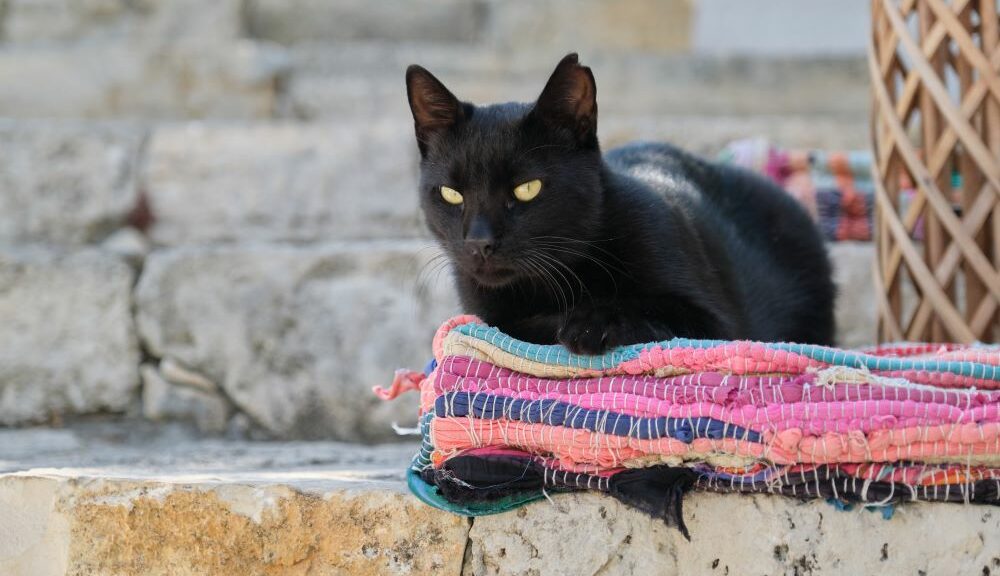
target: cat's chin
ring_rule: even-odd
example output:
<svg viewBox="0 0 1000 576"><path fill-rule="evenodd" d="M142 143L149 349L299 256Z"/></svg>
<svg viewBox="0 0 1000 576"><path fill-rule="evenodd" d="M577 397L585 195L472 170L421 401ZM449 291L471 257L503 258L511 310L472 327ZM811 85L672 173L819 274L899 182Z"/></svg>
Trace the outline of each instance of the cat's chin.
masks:
<svg viewBox="0 0 1000 576"><path fill-rule="evenodd" d="M516 270L492 267L488 269L482 269L469 273L470 278L482 287L495 289L504 287L511 284L518 278L518 274Z"/></svg>

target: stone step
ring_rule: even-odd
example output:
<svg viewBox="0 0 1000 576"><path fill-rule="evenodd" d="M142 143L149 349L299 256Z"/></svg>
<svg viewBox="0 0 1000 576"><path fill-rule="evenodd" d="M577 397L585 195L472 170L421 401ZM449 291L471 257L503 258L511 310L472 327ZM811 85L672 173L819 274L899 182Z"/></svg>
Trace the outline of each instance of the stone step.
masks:
<svg viewBox="0 0 1000 576"><path fill-rule="evenodd" d="M428 240L384 240L303 244L247 243L154 249L146 258L136 288L132 288L136 273L123 257L100 248L63 249L38 247L0 248L0 341L7 343L0 350L0 425L25 424L67 414L137 410L154 419L192 419L208 433L261 431L272 437L383 440L393 437L391 423L410 425L415 421L416 396L382 404L369 392L372 385L388 385L396 368L420 369L430 357L430 340L439 323L461 311L444 262L435 260L436 250ZM829 245L839 289L837 312L839 342L846 347L869 344L874 336L874 297L869 275L874 252L870 243L838 243Z"/></svg>
<svg viewBox="0 0 1000 576"><path fill-rule="evenodd" d="M435 250L417 241L336 244L298 247L268 246L196 247L157 251L148 260L135 294L138 332L147 350L156 358L179 363L218 387L217 391L255 424L275 436L359 440L387 439L393 422L413 426L416 412L415 397L383 404L368 392L373 385L387 384L395 368L420 369L430 358L430 338L441 321L461 311L446 270L439 275L432 260ZM838 340L844 347L871 344L874 334L874 297L869 277L874 251L869 243L839 243L830 245L839 292L837 306ZM217 401L193 399L193 411L210 410L209 415L229 414ZM156 381L146 380L143 392L147 397ZM174 390L161 383L159 389Z"/></svg>
<svg viewBox="0 0 1000 576"><path fill-rule="evenodd" d="M0 115L19 118L73 118L131 119L137 121L200 118L259 119L273 117L279 106L277 84L287 69L287 58L282 50L265 44L239 40L164 46L143 37L138 41L113 44L84 42L78 45L0 47Z"/></svg>
<svg viewBox="0 0 1000 576"><path fill-rule="evenodd" d="M151 240L159 246L209 242L276 241L304 242L329 240L426 237L417 204L418 157L408 110L374 120L363 120L346 113L318 122L172 122L149 125L121 122L0 120L0 242L72 245L98 243L129 222L146 227ZM785 116L607 115L602 120L598 131L607 148L637 139L669 141L711 157L728 142L741 138L766 137L783 146L854 150L867 147L866 121L827 117Z"/></svg>
<svg viewBox="0 0 1000 576"><path fill-rule="evenodd" d="M180 576L190 574L459 574L470 525L464 519L424 506L407 494L402 476L416 445L356 446L332 443L256 443L194 440L176 430L151 429L147 426L104 425L83 430L0 430L0 556L0 572L6 576L52 576L92 574L140 574Z"/></svg>
<svg viewBox="0 0 1000 576"><path fill-rule="evenodd" d="M219 0L206 7L194 0L68 2L57 0L5 0L0 11L0 114L19 117L172 118L270 118L280 114L325 118L346 109L376 117L402 102L402 73L408 63L419 62L442 76L461 95L480 102L534 98L557 60L570 51L578 52L597 74L602 110L613 113L668 114L810 114L864 115L869 101L864 59L857 53L831 57L811 56L789 47L781 58L714 56L691 44L698 6L688 0L632 0L626 4L597 0L549 0L536 2L485 0L386 0L382 2L303 0ZM796 15L770 19L772 27L787 26Z"/></svg>
<svg viewBox="0 0 1000 576"><path fill-rule="evenodd" d="M362 39L392 43L418 40L446 43L458 49L482 36L488 9L485 3L480 1L448 0L427 1L389 0L373 4L364 0L344 0L337 2L325 2L321 0L251 0L246 8L246 26L248 34L253 37L288 44L317 39L347 41Z"/></svg>
<svg viewBox="0 0 1000 576"><path fill-rule="evenodd" d="M206 432L251 429L282 437L328 437L373 440L391 437L390 423L412 421L413 403L379 404L366 392L371 385L385 384L396 367L420 368L428 358L430 335L442 320L460 311L446 271L431 262L436 252L421 223L415 194L417 161L408 118L386 118L376 122L165 123L149 126L127 123L4 120L0 126L0 288L0 309L10 321L0 324L0 340L14 343L0 350L0 382L11 392L0 398L0 424L25 424L64 414L138 410L155 419L194 419ZM763 134L788 145L852 148L862 129L848 130L842 121L780 117L633 117L602 122L602 137L609 146L633 139L668 138L709 154L734 138ZM832 244L841 290L838 313L840 343L850 346L870 343L875 307L868 275L872 254L870 245ZM361 310L374 310L378 322L367 321ZM148 355L140 371L140 346Z"/></svg>
<svg viewBox="0 0 1000 576"><path fill-rule="evenodd" d="M72 117L154 119L215 118L261 119L284 115L306 118L331 117L345 110L372 117L395 111L403 101L402 76L407 63L422 63L437 73L461 96L480 102L534 99L559 57L574 50L596 71L603 111L619 114L822 114L865 116L869 101L864 59L857 56L784 58L712 56L691 52L692 6L688 0L634 0L624 7L602 0L520 2L438 0L369 2L358 0L331 3L318 0L221 0L206 8L193 1L69 3L53 0L6 0L0 13L0 114L18 117Z"/></svg>
<svg viewBox="0 0 1000 576"><path fill-rule="evenodd" d="M0 10L0 115L37 118L198 118L202 117L251 118L270 117L276 108L277 82L287 63L284 51L270 43L247 40L243 34L243 0L219 0L208 5L192 0L167 0L160 2L66 2L59 0L6 0Z"/></svg>
<svg viewBox="0 0 1000 576"><path fill-rule="evenodd" d="M460 58L434 44L322 44L284 48L261 42L240 39L172 45L89 42L76 46L53 45L0 47L0 113L9 117L39 118L220 119L265 119L280 116L302 119L332 118L345 113L371 119L405 110L404 70L409 63L420 63L440 77L460 98L478 103L534 100L563 52L512 60L496 56L496 51L473 47ZM866 119L870 100L865 65L861 59L790 59L595 53L581 55L595 72L603 117L628 114L813 115Z"/></svg>
<svg viewBox="0 0 1000 576"><path fill-rule="evenodd" d="M862 58L752 58L581 50L581 60L592 68L596 79L602 120L624 115L773 115L839 117L867 121L870 97L866 64ZM459 98L477 103L535 100L562 53L519 55L499 53L489 46L462 48L458 58L454 45L423 42L310 42L288 47L291 71L282 103L282 114L308 119L324 118L348 112L375 117L406 111L404 73L408 64L420 64L440 78Z"/></svg>
<svg viewBox="0 0 1000 576"><path fill-rule="evenodd" d="M467 520L423 505L407 493L401 479L415 445L359 446L329 443L249 443L182 439L168 432L111 427L81 433L71 430L0 430L0 558L0 573L12 576L107 574L189 575L269 574L277 576L311 574L515 575L526 574L817 574L821 573L988 574L1000 569L1000 515L989 507L924 503L899 506L889 521L876 511L839 511L824 502L804 502L773 495L742 496L695 493L685 499L684 513L692 538L687 542L678 532L610 498L594 494L563 495L503 514Z"/></svg>
<svg viewBox="0 0 1000 576"><path fill-rule="evenodd" d="M419 213L417 196L418 160L410 116L406 112L372 121L343 118L306 124L285 122L269 124L184 124L159 126L152 133L140 181L152 210L151 238L158 244L175 245L193 242L266 241L302 241L426 236ZM667 140L710 156L733 139L761 136L790 147L810 147L830 149L859 149L867 146L866 122L805 117L607 116L598 130L608 148L636 139Z"/></svg>
<svg viewBox="0 0 1000 576"><path fill-rule="evenodd" d="M588 493L553 498L553 503L536 503L518 511L475 519L469 533L469 548L463 568L464 575L575 574L667 574L746 575L769 574L799 575L822 574L988 574L1000 569L1000 514L986 506L915 503L898 507L889 521L877 511L840 511L823 501L804 502L779 496L695 493L684 498L684 516L692 537L689 543L674 530L607 497Z"/></svg>

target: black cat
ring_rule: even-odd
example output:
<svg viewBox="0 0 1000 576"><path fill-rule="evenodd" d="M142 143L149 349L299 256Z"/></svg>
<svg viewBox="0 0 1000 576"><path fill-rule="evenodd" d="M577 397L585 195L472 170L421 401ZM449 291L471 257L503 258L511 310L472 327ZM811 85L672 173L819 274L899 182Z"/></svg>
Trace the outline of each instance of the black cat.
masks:
<svg viewBox="0 0 1000 576"><path fill-rule="evenodd" d="M597 139L596 85L592 72L570 53L558 65L535 104L508 103L481 107L459 101L443 84L421 66L409 66L405 77L421 158L420 198L429 228L451 260L460 297L466 310L517 338L536 343L561 343L574 352L594 354L615 346L670 338L674 336L831 344L834 332L832 272L820 234L803 208L774 184L745 170L709 163L663 143L633 144L602 154Z"/></svg>

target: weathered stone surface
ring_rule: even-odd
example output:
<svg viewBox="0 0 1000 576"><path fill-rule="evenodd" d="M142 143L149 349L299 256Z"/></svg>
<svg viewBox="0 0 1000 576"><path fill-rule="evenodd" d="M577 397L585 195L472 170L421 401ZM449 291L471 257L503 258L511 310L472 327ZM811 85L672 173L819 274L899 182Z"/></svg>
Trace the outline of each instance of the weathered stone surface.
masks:
<svg viewBox="0 0 1000 576"><path fill-rule="evenodd" d="M342 118L392 118L400 131L407 130L412 131L412 118L406 99L404 77L405 66L390 76L381 78L363 74L331 76L324 74L309 74L293 75L287 83L287 92L279 110L279 116L304 120L334 122ZM463 100L482 104L536 98L537 94L531 95L525 85L514 87L515 82L472 73L446 85ZM538 84L539 91L544 84Z"/></svg>
<svg viewBox="0 0 1000 576"><path fill-rule="evenodd" d="M615 58L597 56L592 66L595 71L608 70L604 93L613 92L618 114L636 111L647 114L770 115L775 122L784 116L855 119L867 119L870 101L866 62L861 58L817 59L679 57L669 58L630 56ZM596 81L601 86L600 75Z"/></svg>
<svg viewBox="0 0 1000 576"><path fill-rule="evenodd" d="M193 0L169 0L161 2L112 0L87 0L71 3L49 0L10 0L3 29L4 46L0 47L0 108L4 115L31 117L254 117L269 116L275 105L277 79L283 74L287 63L280 48L266 43L242 39L242 1L224 0L207 4Z"/></svg>
<svg viewBox="0 0 1000 576"><path fill-rule="evenodd" d="M116 257L94 250L65 253L26 248L0 250L0 343L0 424L8 425L40 420L57 413L85 413L103 410L122 410L131 402L138 387L138 351L130 308L133 273L129 266Z"/></svg>
<svg viewBox="0 0 1000 576"><path fill-rule="evenodd" d="M287 43L321 39L341 41L370 40L441 42L463 42L476 40L482 35L487 6L483 0L438 0L434 1L388 0L374 3L363 0L341 0L337 2L318 0L251 0L246 8L249 33L255 37Z"/></svg>
<svg viewBox="0 0 1000 576"><path fill-rule="evenodd" d="M600 120L599 136L605 149L638 140L666 141L712 159L726 145L736 140L761 136L785 148L810 148L832 150L858 150L867 148L867 120L860 117L841 118L798 116L691 116L626 116Z"/></svg>
<svg viewBox="0 0 1000 576"><path fill-rule="evenodd" d="M234 41L222 46L200 43L161 46L92 44L86 43L70 48L60 46L16 47L0 51L0 109L6 115L18 117L161 118L191 117L244 118L270 117L275 107L276 84L287 63L275 47L244 41Z"/></svg>
<svg viewBox="0 0 1000 576"><path fill-rule="evenodd" d="M0 121L0 243L42 242L68 244L86 243L100 240L120 226L137 201L136 173L142 134L140 130L123 126L74 123Z"/></svg>
<svg viewBox="0 0 1000 576"><path fill-rule="evenodd" d="M698 52L718 54L766 55L800 56L818 54L831 56L848 54L860 56L865 53L871 31L870 3L863 0L814 0L806 3L793 0L746 0L736 3L725 0L698 0L697 5L697 16L693 32L693 49Z"/></svg>
<svg viewBox="0 0 1000 576"><path fill-rule="evenodd" d="M139 368L142 379L142 415L153 420L188 420L194 422L200 432L216 434L226 431L231 409L230 405L218 390L206 390L200 387L187 386L168 380L162 371L151 365L144 365Z"/></svg>
<svg viewBox="0 0 1000 576"><path fill-rule="evenodd" d="M748 496L695 493L686 496L684 513L692 540L611 498L596 494L561 495L506 514L476 518L473 523L424 506L403 493L403 473L416 444L355 446L326 442L239 442L193 439L169 428L137 422L138 427L111 425L60 430L0 429L0 572L5 575L94 574L450 574L623 574L976 574L995 573L1000 566L1000 515L992 507L949 504L899 505L890 521L873 511L841 512L823 502L805 502L773 495Z"/></svg>
<svg viewBox="0 0 1000 576"><path fill-rule="evenodd" d="M254 481L167 476L156 481L102 478L73 472L31 471L22 474L0 475L0 504L6 512L0 519L0 572L14 576L42 576L98 574L205 575L257 574L280 575L387 574L459 574L469 527L466 520L425 506L402 492L400 483L352 481L335 473L312 473L326 479L305 489L261 479Z"/></svg>
<svg viewBox="0 0 1000 576"><path fill-rule="evenodd" d="M841 512L823 502L802 503L793 499L769 495L742 496L696 493L685 499L685 515L692 539L689 543L675 530L609 498L591 494L556 497L553 504L541 501L514 513L476 518L470 533L470 547L463 573L468 575L617 574L795 574L987 574L1000 568L1000 514L988 507L945 504L916 504L899 507L892 520L884 520L881 514L864 511Z"/></svg>
<svg viewBox="0 0 1000 576"><path fill-rule="evenodd" d="M134 267L140 268L151 249L150 243L147 237L133 227L126 227L118 230L101 242L100 248L105 251L121 257Z"/></svg>
<svg viewBox="0 0 1000 576"><path fill-rule="evenodd" d="M557 54L579 51L583 54L620 50L629 50L667 53L685 51L690 45L691 20L693 13L693 3L688 0L632 0L628 2L608 2L604 0L551 0L544 2L533 2L529 0L515 0L490 3L489 36L491 43L523 57L552 57Z"/></svg>
<svg viewBox="0 0 1000 576"><path fill-rule="evenodd" d="M212 393L218 392L218 386L205 376L184 367L174 360L170 358L165 358L159 363L158 370L163 378L172 383Z"/></svg>
<svg viewBox="0 0 1000 576"><path fill-rule="evenodd" d="M75 0L71 2L60 0L4 0L3 41L15 45L36 45L43 44L69 46L76 42L83 41L107 43L117 41L145 42L162 44L197 39L218 41L236 39L241 31L241 0L219 0L207 4L196 0Z"/></svg>
<svg viewBox="0 0 1000 576"><path fill-rule="evenodd" d="M178 425L153 425L147 421L97 422L91 419L67 429L0 429L0 574L7 576L42 576L70 574L132 575L239 574L299 575L346 574L459 574L468 530L468 521L424 506L404 493L403 475L409 459L418 447L414 443L358 446L326 442L251 442L196 438Z"/></svg>
<svg viewBox="0 0 1000 576"><path fill-rule="evenodd" d="M834 277L838 291L836 309L837 337L837 345L843 347L855 347L868 346L875 343L877 314L873 280L873 263L875 255L874 244L866 242L837 242L827 244L834 270Z"/></svg>
<svg viewBox="0 0 1000 576"><path fill-rule="evenodd" d="M346 122L327 125L298 125L214 126L191 124L157 129L153 135L144 179L155 221L150 233L155 242L167 244L213 241L290 240L296 241L353 238L410 237L422 234L416 192L417 152L409 124Z"/></svg>
<svg viewBox="0 0 1000 576"><path fill-rule="evenodd" d="M383 404L370 393L371 386L388 384L396 367L421 368L429 357L431 336L439 323L457 311L446 277L418 289L417 272L432 254L416 242L357 243L306 247L259 246L236 248L190 248L156 252L148 259L136 291L139 331L152 355L170 356L219 384L235 404L261 426L279 436L371 439L391 437L390 422L411 423L415 420L415 397Z"/></svg>
<svg viewBox="0 0 1000 576"><path fill-rule="evenodd" d="M317 494L301 494L280 486L269 488L225 486L206 491L114 482L111 486L99 484L74 496L74 506L63 514L71 515L68 574L102 573L111 570L126 574L245 574L257 572L275 574L458 574L468 525L460 518L426 507L400 492L332 490ZM118 498L119 502L108 504L106 500Z"/></svg>
<svg viewBox="0 0 1000 576"><path fill-rule="evenodd" d="M864 58L806 58L802 59L681 56L579 49L581 60L593 69L597 84L602 123L631 116L768 116L771 122L780 123L784 117L834 118L867 123L870 97ZM379 118L385 115L408 116L403 76L408 64L419 63L434 73L461 99L480 104L513 101L534 101L562 53L554 51L520 57L516 51L499 58L495 49L473 46L463 50L460 59L447 46L413 42L396 44L366 43L345 45L320 43L306 44L290 48L292 72L287 83L287 94L282 111L299 118L334 119L353 114Z"/></svg>
<svg viewBox="0 0 1000 576"><path fill-rule="evenodd" d="M255 443L184 439L167 430L111 429L84 430L0 430L0 542L0 574L40 576L59 574L458 574L732 574L984 574L1000 568L1000 517L992 507L945 504L900 505L890 520L868 511L842 512L822 502L807 502L771 495L746 496L693 493L685 499L685 516L693 540L608 497L595 494L563 495L508 513L467 520L426 507L404 493L402 474L416 445L351 446L326 442ZM3 449L21 445L20 453Z"/></svg>

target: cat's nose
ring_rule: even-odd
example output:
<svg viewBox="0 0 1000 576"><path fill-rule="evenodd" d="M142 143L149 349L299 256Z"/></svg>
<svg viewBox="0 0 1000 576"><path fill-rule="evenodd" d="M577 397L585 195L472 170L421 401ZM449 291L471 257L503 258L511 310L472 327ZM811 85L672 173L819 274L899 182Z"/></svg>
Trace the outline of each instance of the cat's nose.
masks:
<svg viewBox="0 0 1000 576"><path fill-rule="evenodd" d="M487 238L467 238L465 241L465 246L473 255L485 259L492 255L495 250L495 240L491 237Z"/></svg>
<svg viewBox="0 0 1000 576"><path fill-rule="evenodd" d="M472 221L465 239L465 247L475 256L485 259L494 253L497 243L492 228L484 217L477 217Z"/></svg>

